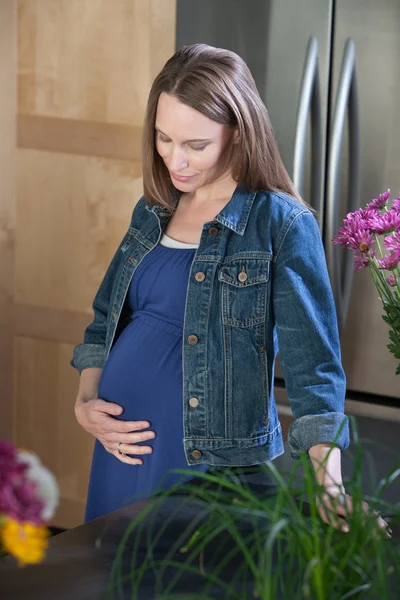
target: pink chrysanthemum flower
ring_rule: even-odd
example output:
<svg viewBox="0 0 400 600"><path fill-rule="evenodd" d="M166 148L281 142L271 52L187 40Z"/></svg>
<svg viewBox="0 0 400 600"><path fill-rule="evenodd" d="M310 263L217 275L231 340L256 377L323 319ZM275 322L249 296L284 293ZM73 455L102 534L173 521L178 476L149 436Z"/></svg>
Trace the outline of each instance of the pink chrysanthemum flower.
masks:
<svg viewBox="0 0 400 600"><path fill-rule="evenodd" d="M368 257L366 254L357 252L354 256L354 268L355 270L359 270L368 266L369 262L370 262Z"/></svg>
<svg viewBox="0 0 400 600"><path fill-rule="evenodd" d="M393 210L397 212L400 212L400 197L399 197L395 199L392 204L391 210Z"/></svg>
<svg viewBox="0 0 400 600"><path fill-rule="evenodd" d="M369 231L363 230L359 230L354 232L353 238L349 242L349 247L353 249L364 253L368 251L374 243L375 241L372 235Z"/></svg>
<svg viewBox="0 0 400 600"><path fill-rule="evenodd" d="M42 520L41 515L44 507L44 503L37 495L37 486L33 483L25 481L22 477L13 477L1 491L0 496L0 506L1 512L20 522L29 522L36 525L41 524Z"/></svg>
<svg viewBox="0 0 400 600"><path fill-rule="evenodd" d="M387 232L393 231L397 230L400 226L400 213L393 211L388 211L390 212L375 216L371 217L368 222L369 222L369 228L373 231L381 235Z"/></svg>
<svg viewBox="0 0 400 600"><path fill-rule="evenodd" d="M359 218L353 218L355 219L346 220L345 224L339 230L333 241L335 243L344 246L348 246L352 249L362 252L367 252L371 248L375 241L373 236L368 229L368 222Z"/></svg>
<svg viewBox="0 0 400 600"><path fill-rule="evenodd" d="M354 220L365 221L365 225L367 227L368 219L374 216L380 216L379 210L375 209L362 209L360 208L353 212L347 214L344 220L344 224L349 223Z"/></svg>
<svg viewBox="0 0 400 600"><path fill-rule="evenodd" d="M396 231L393 235L389 236L388 236L384 239L384 243L387 249L391 251L392 251L396 250L400 248L400 231Z"/></svg>
<svg viewBox="0 0 400 600"><path fill-rule="evenodd" d="M37 497L37 489L35 484L26 480L25 476L28 465L18 459L17 451L13 445L7 442L0 442L0 514L4 514L21 522L26 521L37 523L41 522L40 516L43 509L43 501Z"/></svg>
<svg viewBox="0 0 400 600"><path fill-rule="evenodd" d="M400 249L398 249L393 252L386 256L385 256L381 259L377 259L377 261L381 270L392 270L397 267L400 261Z"/></svg>
<svg viewBox="0 0 400 600"><path fill-rule="evenodd" d="M390 274L386 279L387 283L392 287L396 286L396 279L394 275L392 274Z"/></svg>
<svg viewBox="0 0 400 600"><path fill-rule="evenodd" d="M373 200L369 203L366 205L365 210L372 210L376 209L381 210L387 205L388 200L390 196L390 190L387 190L387 191L381 194L380 194L378 198Z"/></svg>

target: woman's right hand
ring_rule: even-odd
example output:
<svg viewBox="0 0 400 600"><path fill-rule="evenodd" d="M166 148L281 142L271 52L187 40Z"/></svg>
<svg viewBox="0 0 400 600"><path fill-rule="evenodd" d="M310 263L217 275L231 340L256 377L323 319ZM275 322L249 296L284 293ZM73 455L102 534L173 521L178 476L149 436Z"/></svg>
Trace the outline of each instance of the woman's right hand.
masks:
<svg viewBox="0 0 400 600"><path fill-rule="evenodd" d="M79 424L89 433L99 440L107 451L112 454L123 463L135 465L143 464L143 460L139 458L128 456L129 455L136 455L151 454L153 450L151 446L137 445L140 442L152 439L156 437L155 431L142 431L150 426L150 423L146 421L125 421L114 418L123 412L123 408L117 404L105 401L98 398L87 400L88 401L77 400L75 407L75 414Z"/></svg>

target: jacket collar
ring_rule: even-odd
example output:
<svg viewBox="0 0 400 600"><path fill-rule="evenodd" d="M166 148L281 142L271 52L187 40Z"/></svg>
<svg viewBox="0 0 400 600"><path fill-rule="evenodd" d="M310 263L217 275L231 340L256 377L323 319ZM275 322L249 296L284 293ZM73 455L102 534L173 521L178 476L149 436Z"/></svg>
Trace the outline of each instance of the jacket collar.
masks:
<svg viewBox="0 0 400 600"><path fill-rule="evenodd" d="M230 200L215 218L215 220L231 229L238 234L243 235L245 231L253 203L256 196L257 192L250 192L240 187L240 184L238 184Z"/></svg>
<svg viewBox="0 0 400 600"><path fill-rule="evenodd" d="M252 206L257 193L247 191L238 184L230 200L213 220L229 228L238 234L243 235L245 231ZM147 210L154 213L162 219L170 216L168 209L158 205L151 207L146 204ZM180 194L177 194L176 201L178 202Z"/></svg>

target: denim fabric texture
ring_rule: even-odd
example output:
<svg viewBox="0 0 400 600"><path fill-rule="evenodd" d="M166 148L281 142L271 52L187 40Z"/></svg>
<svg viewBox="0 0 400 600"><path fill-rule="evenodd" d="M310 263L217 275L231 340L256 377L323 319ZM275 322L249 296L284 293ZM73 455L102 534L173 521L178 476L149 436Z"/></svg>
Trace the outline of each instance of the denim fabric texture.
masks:
<svg viewBox="0 0 400 600"><path fill-rule="evenodd" d="M285 193L264 191L250 192L237 187L231 199L213 221L204 223L200 241L192 266L188 284L182 345L183 381L184 444L188 465L203 463L220 466L249 466L264 463L283 453L283 440L274 397L274 362L279 348L281 366L295 421L290 427L288 441L292 457L297 458L317 443L334 443L343 450L349 446L349 426L344 411L346 383L341 361L336 314L320 233L314 214ZM83 343L75 347L71 364L81 373L84 368L103 367L113 345L130 318L125 302L129 285L139 263L158 244L170 217L166 209L158 206L150 207L143 196L135 207L129 228L113 258L93 302L94 320L85 330ZM189 398L199 399L198 407L189 406Z"/></svg>

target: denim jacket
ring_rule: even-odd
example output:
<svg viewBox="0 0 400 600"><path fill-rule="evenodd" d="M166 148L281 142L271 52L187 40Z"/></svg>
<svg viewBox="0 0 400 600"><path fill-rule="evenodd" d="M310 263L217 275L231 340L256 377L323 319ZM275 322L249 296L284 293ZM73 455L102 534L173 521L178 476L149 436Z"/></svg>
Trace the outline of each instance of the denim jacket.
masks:
<svg viewBox="0 0 400 600"><path fill-rule="evenodd" d="M290 427L288 441L292 457L296 458L318 443L334 443L343 450L349 446L348 418L344 415L345 377L342 366L335 308L320 234L316 220L308 209L286 194L261 191L250 193L238 186L230 200L212 222L204 223L188 281L182 344L184 447L188 465L203 463L222 466L246 466L264 463L283 453L283 439L274 398L274 365L279 343L280 361L295 422ZM168 210L159 206L150 207L143 196L135 206L130 226L112 260L93 302L94 320L85 330L84 343L76 346L71 364L80 372L87 367L103 367L113 345L130 318L125 301L130 283L136 269L145 256L155 248L170 218ZM199 400L189 404L191 397Z"/></svg>

